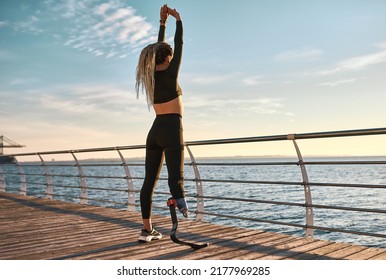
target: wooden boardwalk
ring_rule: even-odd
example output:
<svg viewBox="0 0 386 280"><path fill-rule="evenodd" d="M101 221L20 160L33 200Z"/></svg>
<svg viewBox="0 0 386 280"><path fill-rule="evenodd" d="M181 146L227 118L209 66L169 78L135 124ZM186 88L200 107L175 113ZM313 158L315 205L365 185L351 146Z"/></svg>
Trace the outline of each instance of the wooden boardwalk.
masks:
<svg viewBox="0 0 386 280"><path fill-rule="evenodd" d="M178 236L182 239L197 242L209 242L211 246L198 250L194 250L189 247L179 245L172 243L168 235L171 228L170 217L156 216L157 228L164 236L162 240L144 244L136 241L142 227L140 213L78 204L73 204L59 201L14 195L2 192L0 196L0 259L4 260L57 259L132 259L136 260L205 259L219 260L228 259L259 259L270 260L287 259L298 260L313 259L334 260L349 259L353 260L386 259L386 250L320 240L312 240L275 233L221 226L203 222L197 222L189 220L180 220Z"/></svg>

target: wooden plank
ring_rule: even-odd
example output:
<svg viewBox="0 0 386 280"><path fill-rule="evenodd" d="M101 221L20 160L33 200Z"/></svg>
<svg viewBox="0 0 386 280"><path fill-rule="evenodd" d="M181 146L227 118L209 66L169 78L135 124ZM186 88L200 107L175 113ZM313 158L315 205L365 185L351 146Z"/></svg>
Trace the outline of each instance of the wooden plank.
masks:
<svg viewBox="0 0 386 280"><path fill-rule="evenodd" d="M222 259L246 259L244 260L251 259L255 259L257 255L267 255L263 253L280 244L282 244L288 242L294 238L291 236L287 236L283 237L281 236L277 236L274 238L268 238L264 239L256 240L256 242L252 242L246 246L239 249L237 249L229 253L224 256L222 256Z"/></svg>
<svg viewBox="0 0 386 280"><path fill-rule="evenodd" d="M18 259L21 258L28 259L35 258L35 255L39 255L43 258L48 258L42 254L48 250L51 252L62 251L66 252L68 250L80 249L89 245L94 244L98 246L107 242L106 241L110 242L121 237L125 239L128 233L128 229L120 228L112 228L112 225L110 229L105 229L102 231L96 231L92 232L88 231L74 231L72 230L60 235L60 232L54 232L50 235L35 237L30 240L25 241L23 240L10 248L5 248L2 250L2 254L9 252L14 252L13 257ZM27 230L25 234L28 234ZM50 255L51 257L56 255Z"/></svg>
<svg viewBox="0 0 386 280"><path fill-rule="evenodd" d="M331 258L334 259L349 259L349 256L360 252L366 249L366 247L360 246L354 246L353 245L340 249L334 251L325 255L325 257Z"/></svg>
<svg viewBox="0 0 386 280"><path fill-rule="evenodd" d="M325 255L335 251L338 250L351 246L350 244L342 243L337 243L331 242L333 243L328 243L323 246L320 247L309 251L305 253L302 253L298 255L297 256L298 259L308 260L313 259L320 260L325 259L332 259L325 256Z"/></svg>
<svg viewBox="0 0 386 280"><path fill-rule="evenodd" d="M0 259L131 259L135 260L144 259L152 260L173 259L277 259L386 259L386 250L320 240L313 240L276 233L217 225L205 222L197 222L187 219L180 219L177 235L180 239L195 242L210 242L211 246L198 250L194 250L189 247L172 243L169 237L171 226L170 217L154 216L158 223L157 228L165 237L161 240L144 244L138 243L137 239L142 227L142 222L140 213L88 205L75 204L59 201L20 196L12 194L0 193Z"/></svg>
<svg viewBox="0 0 386 280"><path fill-rule="evenodd" d="M297 259L296 256L301 253L306 253L308 256L308 251L318 248L324 245L326 241L320 240L310 240L302 238L299 238L285 244L282 244L277 246L271 250L267 251L260 257L255 257L255 259L273 260L288 259Z"/></svg>
<svg viewBox="0 0 386 280"><path fill-rule="evenodd" d="M45 229L43 233L36 231L33 235L28 229L31 221L28 214L26 221L18 227L19 223L14 224L13 230L17 229L19 241L15 249L20 253L13 253L13 259L45 259L55 257L55 253L63 250L66 254L69 247L72 250L82 248L92 244L99 246L106 243L106 240L113 240L120 237L116 231L120 227L124 229L128 227L122 226L127 222L121 219L123 214L127 215L128 211L116 211L112 212L107 209L106 210L99 208L89 207L101 210L105 214L110 212L115 214L115 216L97 216L96 212L86 214L89 215L74 219L75 214L84 214L79 212L66 212L61 214L61 216L65 215L65 218L59 218L54 215L55 223L60 225L46 229L49 224L44 224ZM9 250L5 250L4 246L2 246L2 255L8 254L4 256L8 259ZM37 218L32 221L32 225L42 225ZM9 236L2 235L9 243ZM91 235L91 233L98 234L97 238ZM47 250L50 251L50 255L45 254ZM101 223L109 224L101 227ZM101 232L105 232L104 236L100 236ZM78 206L74 208L77 211L80 209ZM80 207L87 210L87 207L82 206ZM69 209L74 210L73 207L66 207ZM47 215L40 215L45 219ZM118 218L116 213L120 213ZM24 232L24 236L19 234ZM128 234L125 231L124 235ZM112 239L111 234L114 235ZM96 219L96 221L91 220Z"/></svg>
<svg viewBox="0 0 386 280"><path fill-rule="evenodd" d="M376 259L378 255L384 253L384 250L379 248L367 248L362 251L353 254L348 257L351 260L365 260L372 259L372 258Z"/></svg>
<svg viewBox="0 0 386 280"><path fill-rule="evenodd" d="M263 258L271 254L272 253L279 252L284 249L280 248L286 247L293 243L294 242L299 242L300 239L303 243L304 241L300 238L292 236L284 236L287 238L283 238L276 240L272 240L275 242L261 243L257 244L253 247L249 249L249 252L243 255L238 257L238 259L256 259Z"/></svg>
<svg viewBox="0 0 386 280"><path fill-rule="evenodd" d="M386 260L386 251L384 252L379 254L373 257L369 258L369 260Z"/></svg>

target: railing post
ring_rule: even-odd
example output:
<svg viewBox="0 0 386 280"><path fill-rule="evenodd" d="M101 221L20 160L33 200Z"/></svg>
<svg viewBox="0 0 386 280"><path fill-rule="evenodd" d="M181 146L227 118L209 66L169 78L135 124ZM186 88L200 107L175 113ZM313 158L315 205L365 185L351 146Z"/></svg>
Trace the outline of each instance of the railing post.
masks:
<svg viewBox="0 0 386 280"><path fill-rule="evenodd" d="M42 166L44 169L46 180L46 198L49 199L53 199L53 191L51 175L50 176L49 170L44 160L38 152L37 154L42 162Z"/></svg>
<svg viewBox="0 0 386 280"><path fill-rule="evenodd" d="M123 166L125 171L128 189L128 210L131 211L135 211L135 192L132 177L128 167L126 163L125 159L122 154L118 148L116 148L117 151L120 157L122 162L122 166Z"/></svg>
<svg viewBox="0 0 386 280"><path fill-rule="evenodd" d="M293 142L298 158L298 163L300 167L303 180L304 192L305 196L306 214L306 238L313 238L314 236L314 231L312 227L314 226L313 216L313 209L312 204L312 200L311 189L309 185L309 181L306 168L303 160L302 155L298 146L295 139L295 134L291 134L286 137Z"/></svg>
<svg viewBox="0 0 386 280"><path fill-rule="evenodd" d="M6 192L6 186L4 173L2 168L1 167L0 165L0 192Z"/></svg>
<svg viewBox="0 0 386 280"><path fill-rule="evenodd" d="M15 162L19 172L20 178L20 190L19 194L24 196L28 195L27 194L26 177L24 171L22 167L19 163L15 157Z"/></svg>
<svg viewBox="0 0 386 280"><path fill-rule="evenodd" d="M196 221L203 221L204 219L204 207L203 190L202 183L200 175L197 164L192 152L191 151L187 145L185 145L186 148L190 156L191 162L191 166L192 164L195 176L195 177L197 197L197 210Z"/></svg>
<svg viewBox="0 0 386 280"><path fill-rule="evenodd" d="M88 192L87 181L84 175L83 169L74 153L75 152L70 152L72 155L76 163L76 165L78 169L80 181L80 186L81 190L80 195L80 203L83 204L87 204L88 202Z"/></svg>

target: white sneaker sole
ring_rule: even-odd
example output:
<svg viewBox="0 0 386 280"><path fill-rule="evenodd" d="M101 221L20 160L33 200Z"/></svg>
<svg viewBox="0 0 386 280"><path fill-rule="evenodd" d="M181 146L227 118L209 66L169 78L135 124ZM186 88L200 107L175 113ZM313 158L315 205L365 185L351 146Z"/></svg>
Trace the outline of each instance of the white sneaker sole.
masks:
<svg viewBox="0 0 386 280"><path fill-rule="evenodd" d="M154 240L160 240L162 238L162 234L161 236L140 236L138 240L140 242L150 242Z"/></svg>

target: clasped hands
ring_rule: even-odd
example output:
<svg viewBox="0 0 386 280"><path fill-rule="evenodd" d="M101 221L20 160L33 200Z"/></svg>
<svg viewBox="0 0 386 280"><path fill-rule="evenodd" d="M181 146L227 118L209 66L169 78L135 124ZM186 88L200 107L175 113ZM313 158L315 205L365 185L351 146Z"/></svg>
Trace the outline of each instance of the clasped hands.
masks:
<svg viewBox="0 0 386 280"><path fill-rule="evenodd" d="M167 6L167 4L166 4L162 6L160 10L160 22L162 23L166 23L167 20L169 15L170 15L176 18L176 20L181 20L180 17L179 13L175 10L177 9L172 9Z"/></svg>

